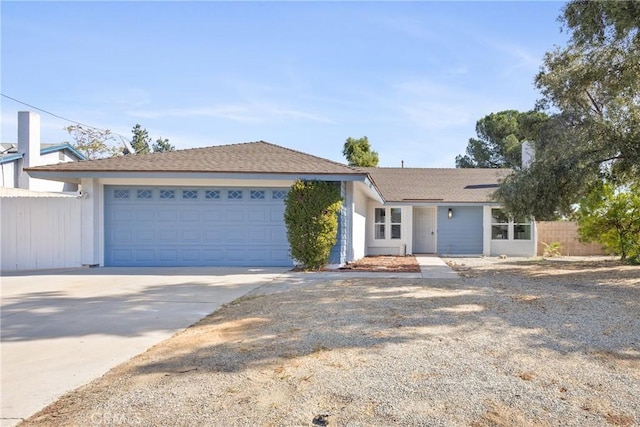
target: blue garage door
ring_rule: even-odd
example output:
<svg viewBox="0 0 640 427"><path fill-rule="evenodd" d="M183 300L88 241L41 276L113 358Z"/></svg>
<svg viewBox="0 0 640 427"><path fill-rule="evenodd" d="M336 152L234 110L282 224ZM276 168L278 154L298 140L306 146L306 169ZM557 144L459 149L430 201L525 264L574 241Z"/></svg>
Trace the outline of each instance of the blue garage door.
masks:
<svg viewBox="0 0 640 427"><path fill-rule="evenodd" d="M283 215L286 188L269 188L149 187L105 186L105 266L292 266Z"/></svg>

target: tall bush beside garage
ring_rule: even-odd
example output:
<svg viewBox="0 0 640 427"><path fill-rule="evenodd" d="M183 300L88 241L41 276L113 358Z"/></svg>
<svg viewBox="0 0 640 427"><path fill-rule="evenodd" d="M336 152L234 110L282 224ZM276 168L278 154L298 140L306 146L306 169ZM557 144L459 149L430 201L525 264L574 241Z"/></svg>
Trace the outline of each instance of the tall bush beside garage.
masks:
<svg viewBox="0 0 640 427"><path fill-rule="evenodd" d="M306 181L298 180L292 186L285 199L285 220L292 258L298 262L304 270L319 270L328 264L331 248L337 243L338 221L338 214L340 210L342 201L339 188L335 183L320 181Z"/></svg>

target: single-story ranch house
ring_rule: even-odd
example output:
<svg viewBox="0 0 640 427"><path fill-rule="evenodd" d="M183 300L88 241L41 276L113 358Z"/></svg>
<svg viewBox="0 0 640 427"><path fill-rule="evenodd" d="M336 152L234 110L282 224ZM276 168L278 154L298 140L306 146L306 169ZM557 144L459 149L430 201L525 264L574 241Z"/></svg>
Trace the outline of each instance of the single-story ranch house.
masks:
<svg viewBox="0 0 640 427"><path fill-rule="evenodd" d="M497 169L356 168L265 142L254 142L39 166L26 169L31 177L81 185L82 263L86 265L119 266L292 266L283 217L285 195L296 179L332 181L340 187L344 201L339 220L339 237L331 256L331 264L343 264L369 255L427 253L446 255L502 255L535 256L535 223L525 218L513 220L503 214L490 196L510 170Z"/></svg>

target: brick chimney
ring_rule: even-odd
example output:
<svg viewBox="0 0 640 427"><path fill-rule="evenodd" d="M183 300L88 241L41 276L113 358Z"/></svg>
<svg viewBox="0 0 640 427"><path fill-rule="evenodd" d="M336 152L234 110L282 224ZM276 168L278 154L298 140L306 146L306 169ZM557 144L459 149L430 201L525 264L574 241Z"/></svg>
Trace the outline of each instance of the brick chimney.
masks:
<svg viewBox="0 0 640 427"><path fill-rule="evenodd" d="M41 159L40 152L41 148L40 125L40 116L36 113L28 111L20 111L18 114L18 137L17 152L23 154L23 159L21 162L19 176L19 188L30 189L33 179L22 169L41 165Z"/></svg>

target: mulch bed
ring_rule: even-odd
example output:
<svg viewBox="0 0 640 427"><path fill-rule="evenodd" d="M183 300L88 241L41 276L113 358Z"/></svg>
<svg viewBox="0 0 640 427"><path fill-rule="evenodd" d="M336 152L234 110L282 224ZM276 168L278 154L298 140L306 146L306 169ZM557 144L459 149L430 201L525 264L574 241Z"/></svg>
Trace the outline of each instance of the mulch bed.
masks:
<svg viewBox="0 0 640 427"><path fill-rule="evenodd" d="M406 256L368 256L364 258L346 265L337 269L341 271L374 272L420 272L420 268L414 256L410 255Z"/></svg>

